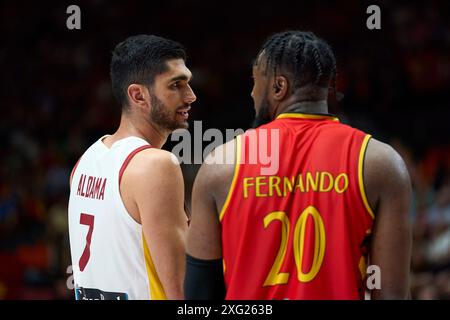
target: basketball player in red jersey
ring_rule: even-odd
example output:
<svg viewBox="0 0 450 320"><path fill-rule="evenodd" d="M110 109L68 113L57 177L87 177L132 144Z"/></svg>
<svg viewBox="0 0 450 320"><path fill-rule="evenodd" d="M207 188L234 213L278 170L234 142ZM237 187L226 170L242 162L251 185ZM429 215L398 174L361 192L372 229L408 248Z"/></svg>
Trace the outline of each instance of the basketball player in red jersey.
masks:
<svg viewBox="0 0 450 320"><path fill-rule="evenodd" d="M411 243L411 232L408 218L411 196L411 189L409 175L402 159L391 147L354 128L340 123L338 119L328 113L327 100L329 84L335 82L336 66L334 55L328 43L309 32L289 31L276 34L269 38L258 55L253 67L254 88L251 94L256 110L255 130L251 130L216 149L200 168L194 184L192 200L192 218L187 239L187 261L185 283L185 296L189 299L364 299L368 263L379 267L382 288L371 290L372 299L408 299ZM274 172L263 172L268 167L259 159L252 163L250 159L271 145L276 131L279 135L275 150L280 156ZM235 164L217 164L231 154Z"/></svg>
<svg viewBox="0 0 450 320"><path fill-rule="evenodd" d="M189 84L192 74L185 64L186 55L183 47L175 41L151 35L140 35L130 37L116 46L113 52L111 67L112 90L122 107L121 124L114 134L102 137L83 154L72 172L69 206L69 230L76 299L183 299L184 260L187 219L184 209L184 184L180 167L172 153L160 149L172 131L179 128L187 128L188 112L196 98Z"/></svg>

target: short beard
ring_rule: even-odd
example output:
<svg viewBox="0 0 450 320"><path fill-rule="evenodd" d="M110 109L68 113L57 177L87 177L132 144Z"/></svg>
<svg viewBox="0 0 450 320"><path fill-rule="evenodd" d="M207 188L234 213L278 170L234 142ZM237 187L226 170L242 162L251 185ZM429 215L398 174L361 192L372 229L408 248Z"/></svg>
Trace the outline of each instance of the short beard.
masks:
<svg viewBox="0 0 450 320"><path fill-rule="evenodd" d="M156 97L153 93L150 93L152 105L150 116L150 119L161 128L171 132L177 129L182 129L180 128L188 129L188 123L184 121L181 122L176 120L176 115L172 115L168 109L163 102Z"/></svg>
<svg viewBox="0 0 450 320"><path fill-rule="evenodd" d="M270 115L270 105L267 99L265 98L261 101L261 105L259 111L256 115L254 121L253 119L252 128L256 128L260 126L268 123L272 121L273 120L271 116Z"/></svg>

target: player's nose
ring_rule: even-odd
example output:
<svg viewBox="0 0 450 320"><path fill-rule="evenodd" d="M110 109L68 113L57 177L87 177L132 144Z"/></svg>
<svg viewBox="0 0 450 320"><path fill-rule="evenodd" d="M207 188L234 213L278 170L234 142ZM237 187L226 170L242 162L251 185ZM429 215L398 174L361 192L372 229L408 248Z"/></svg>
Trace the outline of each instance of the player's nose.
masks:
<svg viewBox="0 0 450 320"><path fill-rule="evenodd" d="M191 104L197 100L196 96L193 91L192 88L189 87L188 93L187 93L185 101L187 102L185 103Z"/></svg>

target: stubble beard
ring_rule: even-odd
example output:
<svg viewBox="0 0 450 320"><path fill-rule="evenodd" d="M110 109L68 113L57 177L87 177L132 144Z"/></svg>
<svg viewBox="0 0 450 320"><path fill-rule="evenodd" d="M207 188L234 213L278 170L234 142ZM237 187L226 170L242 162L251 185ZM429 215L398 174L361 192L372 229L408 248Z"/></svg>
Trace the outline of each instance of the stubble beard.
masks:
<svg viewBox="0 0 450 320"><path fill-rule="evenodd" d="M265 97L261 102L261 104L259 110L255 116L255 117L252 124L252 128L256 128L272 121L273 120L270 114L270 105L268 99Z"/></svg>
<svg viewBox="0 0 450 320"><path fill-rule="evenodd" d="M150 114L150 120L161 128L166 131L172 132L178 129L187 129L189 125L187 121L181 121L177 119L176 111L172 112L168 109L168 107L152 93L150 94L152 101L152 106Z"/></svg>

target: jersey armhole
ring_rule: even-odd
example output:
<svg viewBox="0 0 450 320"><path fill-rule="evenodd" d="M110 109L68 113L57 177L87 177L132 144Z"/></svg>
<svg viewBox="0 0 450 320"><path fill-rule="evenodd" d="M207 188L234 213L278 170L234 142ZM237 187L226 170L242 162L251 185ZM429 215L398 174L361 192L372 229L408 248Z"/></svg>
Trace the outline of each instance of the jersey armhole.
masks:
<svg viewBox="0 0 450 320"><path fill-rule="evenodd" d="M227 210L231 197L234 191L237 179L239 172L241 157L241 137L243 136L237 136L236 138L235 151L235 164L233 177L232 182L227 195L226 199L222 208L219 215L219 221L222 222L225 214Z"/></svg>
<svg viewBox="0 0 450 320"><path fill-rule="evenodd" d="M149 145L144 145L140 147L139 147L134 150L126 157L121 166L119 171L118 178L117 190L118 194L118 198L116 198L119 204L124 210L126 214L126 219L130 224L130 226L135 227L141 227L141 224L133 218L126 207L124 202L123 201L120 189L120 185L123 174L129 163L136 154L143 150L148 149L153 147Z"/></svg>
<svg viewBox="0 0 450 320"><path fill-rule="evenodd" d="M136 154L143 150L151 148L153 148L149 145L146 145L139 147L130 153L125 159L120 169L119 174L119 191L120 189L120 184L123 174L129 163Z"/></svg>
<svg viewBox="0 0 450 320"><path fill-rule="evenodd" d="M75 173L77 167L81 159L81 157L80 157L74 166L71 172L70 177L69 184L71 189L72 185L73 177Z"/></svg>
<svg viewBox="0 0 450 320"><path fill-rule="evenodd" d="M361 147L359 155L358 166L358 178L360 194L366 210L373 220L375 217L374 212L370 206L370 205L368 201L366 191L364 185L364 161L368 143L371 138L371 134L367 134L364 138Z"/></svg>

